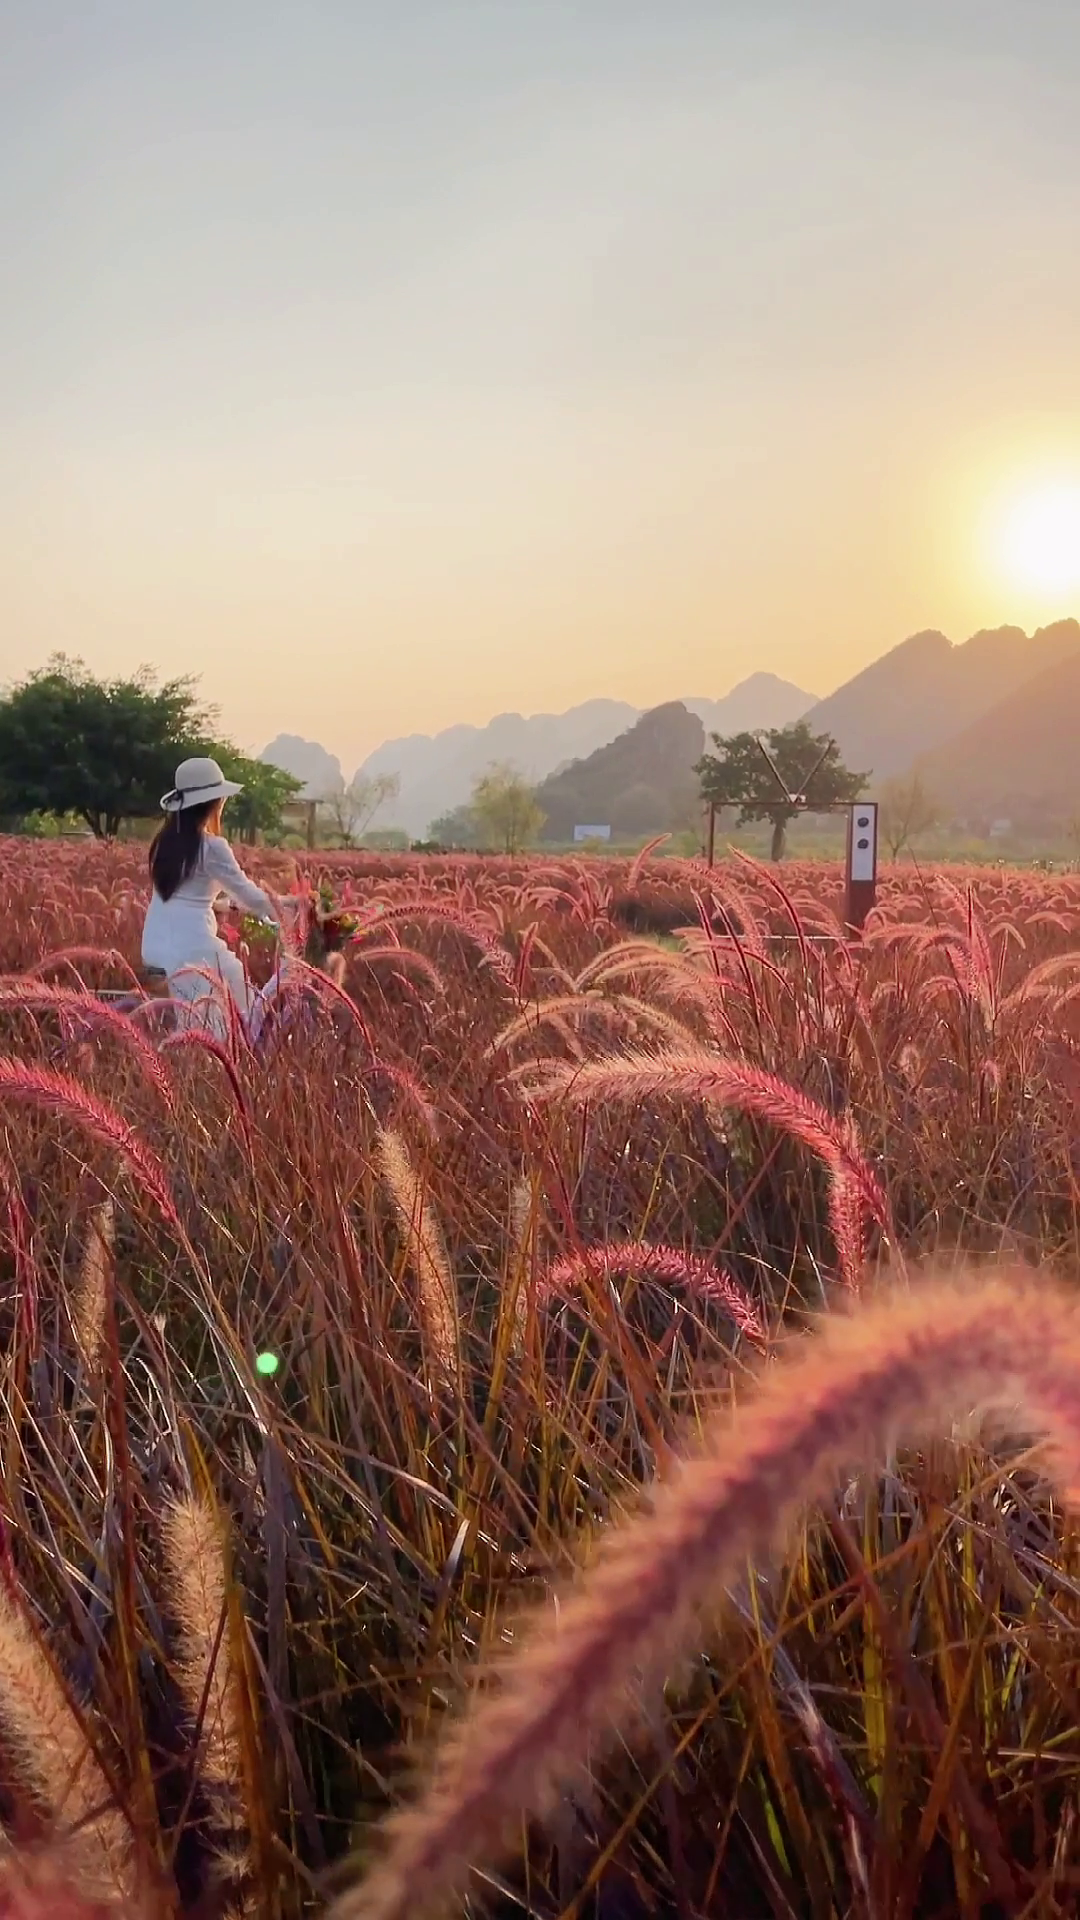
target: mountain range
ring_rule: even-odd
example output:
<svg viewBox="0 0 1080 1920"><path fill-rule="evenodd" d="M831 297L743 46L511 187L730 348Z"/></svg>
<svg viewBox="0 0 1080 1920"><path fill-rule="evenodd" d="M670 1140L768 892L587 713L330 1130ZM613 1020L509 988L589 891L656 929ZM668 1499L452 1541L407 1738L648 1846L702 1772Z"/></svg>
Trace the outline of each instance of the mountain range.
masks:
<svg viewBox="0 0 1080 1920"><path fill-rule="evenodd" d="M875 782L907 771L918 757L934 752L1016 694L1023 685L1080 651L1080 625L1074 620L1064 620L1028 635L1013 625L978 632L964 644L952 645L940 631L921 632L900 643L811 709L807 717L813 731L835 737L847 766L871 773Z"/></svg>
<svg viewBox="0 0 1080 1920"><path fill-rule="evenodd" d="M433 735L416 734L388 741L369 755L357 772L363 777L394 773L400 780L399 796L380 813L378 825L400 827L414 837L425 835L432 821L469 800L476 778L494 763L510 762L536 785L552 774L608 745L642 719L642 709L620 701L594 698L561 714L500 714L485 726L457 725ZM681 703L710 734L788 725L813 703L813 695L767 672L751 675L722 699L690 698ZM283 733L266 747L260 757L303 780L306 797L318 798L333 790L342 780L341 762L317 743Z"/></svg>
<svg viewBox="0 0 1080 1920"><path fill-rule="evenodd" d="M1080 622L1067 618L1028 635L1015 625L983 630L957 646L936 630L916 633L876 660L822 701L768 673L756 673L721 700L686 699L642 713L625 702L595 699L560 715L501 715L484 727L464 726L387 742L364 762L361 775L398 772L402 791L381 822L420 836L434 819L467 801L477 775L495 762L510 761L538 786L548 821L546 836L568 840L577 824L609 824L628 835L682 822L691 769L707 735L781 727L805 717L813 731L835 737L846 765L868 774L871 793L883 780L918 768L951 816L977 825L1007 817L1018 827L1067 823L1080 815L1080 773L1075 746L1080 726ZM316 797L341 778L340 764L316 744L281 735L262 756L298 775Z"/></svg>
<svg viewBox="0 0 1080 1920"><path fill-rule="evenodd" d="M646 712L634 726L586 758L552 775L537 788L536 799L544 815L543 839L557 844L572 840L576 827L601 824L610 828L615 841L696 826L701 818L700 786L693 769L706 749L706 731L701 718L684 703L672 702Z"/></svg>
<svg viewBox="0 0 1080 1920"><path fill-rule="evenodd" d="M1080 729L1080 627L1074 652L1038 673L947 742L919 759L927 787L944 802L952 816L984 830L995 818L1009 820L1016 831L1071 827L1080 817L1080 768L1077 761L1077 740Z"/></svg>

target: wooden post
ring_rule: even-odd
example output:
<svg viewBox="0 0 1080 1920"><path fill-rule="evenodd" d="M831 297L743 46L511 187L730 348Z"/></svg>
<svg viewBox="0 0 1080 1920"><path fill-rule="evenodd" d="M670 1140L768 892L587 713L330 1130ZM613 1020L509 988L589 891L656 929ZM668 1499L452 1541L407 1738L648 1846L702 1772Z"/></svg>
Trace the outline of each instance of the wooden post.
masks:
<svg viewBox="0 0 1080 1920"><path fill-rule="evenodd" d="M878 808L875 802L858 801L849 810L846 859L844 921L848 928L857 933L861 932L876 901L878 822Z"/></svg>
<svg viewBox="0 0 1080 1920"><path fill-rule="evenodd" d="M710 801L708 809L706 862L709 868L713 867L715 857L716 803Z"/></svg>

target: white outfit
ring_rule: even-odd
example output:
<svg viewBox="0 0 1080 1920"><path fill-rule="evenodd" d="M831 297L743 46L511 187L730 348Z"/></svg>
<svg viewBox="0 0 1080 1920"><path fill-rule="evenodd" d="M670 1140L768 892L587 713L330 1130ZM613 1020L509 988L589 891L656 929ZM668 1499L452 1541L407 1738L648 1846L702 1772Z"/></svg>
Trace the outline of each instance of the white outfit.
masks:
<svg viewBox="0 0 1080 1920"><path fill-rule="evenodd" d="M142 963L166 971L171 996L193 1002L214 995L215 986L208 973L228 991L245 1020L255 997L242 964L219 937L213 906L222 893L251 916L274 923L276 914L268 895L245 876L224 837L203 833L198 864L167 901L154 891L146 914L142 939Z"/></svg>

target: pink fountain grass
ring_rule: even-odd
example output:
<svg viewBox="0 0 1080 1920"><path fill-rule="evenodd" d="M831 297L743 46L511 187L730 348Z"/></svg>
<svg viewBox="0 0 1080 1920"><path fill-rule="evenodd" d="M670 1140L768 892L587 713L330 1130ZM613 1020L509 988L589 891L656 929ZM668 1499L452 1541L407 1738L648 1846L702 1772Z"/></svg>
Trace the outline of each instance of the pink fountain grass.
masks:
<svg viewBox="0 0 1080 1920"><path fill-rule="evenodd" d="M521 1040L534 1037L546 1024L561 1024L570 1018L594 1016L625 1028L644 1028L685 1046L693 1043L694 1036L684 1023L663 1009L625 993L606 994L595 991L563 995L535 1003L497 1034L487 1050L488 1058L511 1049Z"/></svg>
<svg viewBox="0 0 1080 1920"><path fill-rule="evenodd" d="M12 1253L18 1298L20 1331L26 1352L32 1359L37 1357L39 1340L39 1301L41 1279L35 1255L33 1225L22 1190L17 1170L13 1167L8 1174L0 1163L0 1192L6 1217L8 1238Z"/></svg>
<svg viewBox="0 0 1080 1920"><path fill-rule="evenodd" d="M377 1059L365 1071L365 1080L369 1083L383 1082L393 1089L417 1120L431 1143L437 1143L441 1132L439 1116L434 1105L415 1075L406 1067Z"/></svg>
<svg viewBox="0 0 1080 1920"><path fill-rule="evenodd" d="M79 967L88 962L122 972L130 985L137 989L141 986L138 975L126 954L112 948L100 948L92 946L72 946L50 952L26 970L27 978L38 978L61 967L67 967L78 974Z"/></svg>
<svg viewBox="0 0 1080 1920"><path fill-rule="evenodd" d="M861 1228L855 1233L856 1207L867 1214L886 1234L892 1230L886 1195L861 1151L851 1121L836 1119L819 1104L774 1075L740 1061L702 1050L682 1053L633 1053L569 1065L556 1064L527 1089L529 1101L564 1100L579 1105L587 1103L637 1105L647 1100L688 1098L738 1110L766 1121L801 1141L824 1161L830 1173L830 1216L842 1275L848 1286L858 1286L863 1254Z"/></svg>
<svg viewBox="0 0 1080 1920"><path fill-rule="evenodd" d="M632 861L628 871L626 883L628 890L632 891L638 884L645 866L651 855L671 839L670 833L665 832L655 836L647 841Z"/></svg>
<svg viewBox="0 0 1080 1920"><path fill-rule="evenodd" d="M457 1290L441 1224L431 1200L429 1190L401 1134L387 1128L378 1138L378 1164L383 1183L394 1207L405 1248L416 1279L420 1322L434 1373L458 1384L461 1370L461 1332Z"/></svg>
<svg viewBox="0 0 1080 1920"><path fill-rule="evenodd" d="M758 1312L739 1283L707 1257L668 1246L652 1245L638 1241L626 1241L587 1248L560 1258L539 1275L536 1284L536 1305L541 1310L578 1289L586 1278L606 1283L614 1273L626 1273L683 1289L695 1299L720 1306L744 1334L760 1346L767 1338Z"/></svg>
<svg viewBox="0 0 1080 1920"><path fill-rule="evenodd" d="M506 986L515 987L516 969L512 956L493 935L457 907L427 898L419 898L370 909L360 916L360 923L349 944L351 949L374 932L397 922L440 922L453 928L478 947L491 970Z"/></svg>
<svg viewBox="0 0 1080 1920"><path fill-rule="evenodd" d="M91 992L58 987L35 981L13 982L0 980L0 1008L7 1006L23 1008L31 1012L53 1011L70 1020L81 1021L111 1034L135 1060L144 1076L167 1105L172 1105L172 1088L157 1051L130 1017Z"/></svg>
<svg viewBox="0 0 1080 1920"><path fill-rule="evenodd" d="M0 1920L165 1920L164 1905L151 1909L139 1903L96 1898L82 1891L71 1874L70 1863L64 1850L59 1848L52 1852L13 1852L0 1862Z"/></svg>
<svg viewBox="0 0 1080 1920"><path fill-rule="evenodd" d="M738 1577L747 1560L776 1548L806 1502L827 1497L838 1472L892 1447L898 1435L929 1431L977 1407L1015 1415L1046 1436L1054 1476L1071 1501L1080 1496L1080 1304L1075 1295L1022 1271L969 1281L937 1281L825 1321L817 1338L763 1376L753 1399L709 1425L700 1449L654 1490L640 1516L610 1529L580 1584L563 1594L556 1614L545 1607L464 1720L439 1748L430 1785L417 1805L390 1817L385 1857L363 1884L337 1901L332 1920L420 1920L507 1842L525 1813L543 1814L572 1785L586 1756L659 1687L694 1643L699 1607Z"/></svg>
<svg viewBox="0 0 1080 1920"><path fill-rule="evenodd" d="M988 1454L962 1429L841 1482L847 1546L831 1480L802 1476L825 1417L804 1403L799 1369L775 1360L785 1432L744 1461L741 1418L714 1427L708 1486L697 1463L666 1478L680 1432L744 1388L748 1347L700 1260L743 1278L772 1340L801 1309L816 1250L866 1288L888 1178L890 1265L939 1244L992 1248L1004 1232L1051 1251L1080 1247L1079 1010L1080 876L959 872L951 895L912 870L882 870L876 924L903 931L850 948L772 939L789 910L763 874L731 861L706 870L655 858L640 876L644 924L680 929L664 946L624 939L629 862L355 855L299 856L305 875L327 871L371 931L349 954L346 983L379 1052L324 981L303 978L264 1046L227 1048L254 1125L250 1156L200 1041L162 1052L175 1103L167 1113L118 1038L63 1012L8 1010L9 1053L71 1076L83 1108L0 1105L0 1265L7 1280L5 1398L10 1436L0 1529L0 1590L38 1623L134 1836L138 1888L192 1917L238 1889L207 1886L215 1843L187 1716L159 1690L178 1625L151 1518L173 1497L213 1495L237 1529L230 1572L251 1837L250 1912L313 1913L346 1829L373 1860L375 1805L406 1793L405 1774L488 1652L519 1644L513 1608L567 1561L576 1534L600 1535L598 1654L574 1591L540 1616L556 1664L500 1683L517 1728L470 1721L458 1775L436 1764L439 1787L484 1796L484 1769L507 1800L451 1818L448 1864L477 1863L514 1827L507 1903L551 1913L618 1904L624 1872L651 1913L884 1912L1073 1911L1070 1815L1080 1780L1071 1680L1080 1619L1080 1532L1011 1444ZM144 847L2 841L0 961L14 985L121 982L103 949L137 959L146 888ZM85 1123L89 1088L165 1167L191 1247L156 1220L145 1180ZM561 1071L606 1075L630 1051L670 1084L577 1107L531 1104L527 1085ZM893 1340L872 1393L889 1435L907 1430L889 1395L922 1388L939 1325L928 1293L917 1341ZM789 863L781 884L803 927L837 930L839 865ZM579 1799L587 1850L513 1819L578 1777L595 1760ZM777 1505L826 1489L776 1569L725 1558L770 1540ZM609 1576L603 1518L622 1504L659 1514L657 1563L646 1531ZM116 1203L116 1270L78 1262L105 1194ZM671 1058L706 1069L702 1114L731 1147L712 1155L688 1086L670 1093ZM978 1003L969 892L990 948L993 1045ZM632 1030L574 1016L583 988L618 995ZM492 1037L540 1006L551 1023L493 1060ZM425 1839L405 1907L421 1915L440 1870ZM24 1792L9 1829L14 1842L78 1825L39 1819ZM646 1723L605 1753L609 1714L635 1709L642 1675ZM378 1130L397 1131L409 1160L387 1193ZM152 998L130 1016L155 1045L176 1008ZM706 1591L708 1660L679 1669ZM512 989L481 964L475 929L506 952ZM454 1345L436 1233L460 1311L460 1353ZM535 1307L553 1278L573 1302L555 1318ZM1001 1292L981 1281L978 1320L1002 1316ZM50 1057L56 1027L79 1023L69 1059ZM953 1366L961 1412L983 1397ZM504 1900L478 1873L476 1908ZM867 1404L866 1366L843 1392ZM695 1378L699 1346L720 1366ZM658 1459L663 1487L639 1492Z"/></svg>
<svg viewBox="0 0 1080 1920"><path fill-rule="evenodd" d="M249 1106L234 1060L228 1046L206 1030L197 1028L184 1028L163 1038L161 1045L162 1052L171 1054L190 1053L202 1054L215 1060L225 1074L246 1136L251 1143L251 1118Z"/></svg>
<svg viewBox="0 0 1080 1920"><path fill-rule="evenodd" d="M446 981L436 965L423 953L400 944L390 944L369 948L354 942L350 949L351 963L372 966L387 963L406 975L415 974L425 981L439 997L445 997L447 990Z"/></svg>
<svg viewBox="0 0 1080 1920"><path fill-rule="evenodd" d="M367 1023L355 999L334 976L298 958L291 958L279 982L278 999L284 1001L306 990L329 1004L339 1005L346 1011L373 1053L375 1044Z"/></svg>
<svg viewBox="0 0 1080 1920"><path fill-rule="evenodd" d="M70 1077L0 1055L0 1103L26 1104L59 1114L91 1137L119 1153L165 1218L182 1236L183 1232L164 1169L157 1157L139 1138L124 1118L112 1107Z"/></svg>

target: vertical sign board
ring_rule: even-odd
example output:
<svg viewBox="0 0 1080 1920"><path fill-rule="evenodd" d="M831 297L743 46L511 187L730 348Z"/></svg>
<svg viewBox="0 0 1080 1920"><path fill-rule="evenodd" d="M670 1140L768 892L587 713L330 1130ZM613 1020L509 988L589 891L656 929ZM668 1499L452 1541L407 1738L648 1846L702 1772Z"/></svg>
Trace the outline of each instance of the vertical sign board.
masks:
<svg viewBox="0 0 1080 1920"><path fill-rule="evenodd" d="M859 801L851 807L849 815L846 864L845 905L844 919L848 927L861 932L876 900L878 825L878 808L875 802Z"/></svg>

